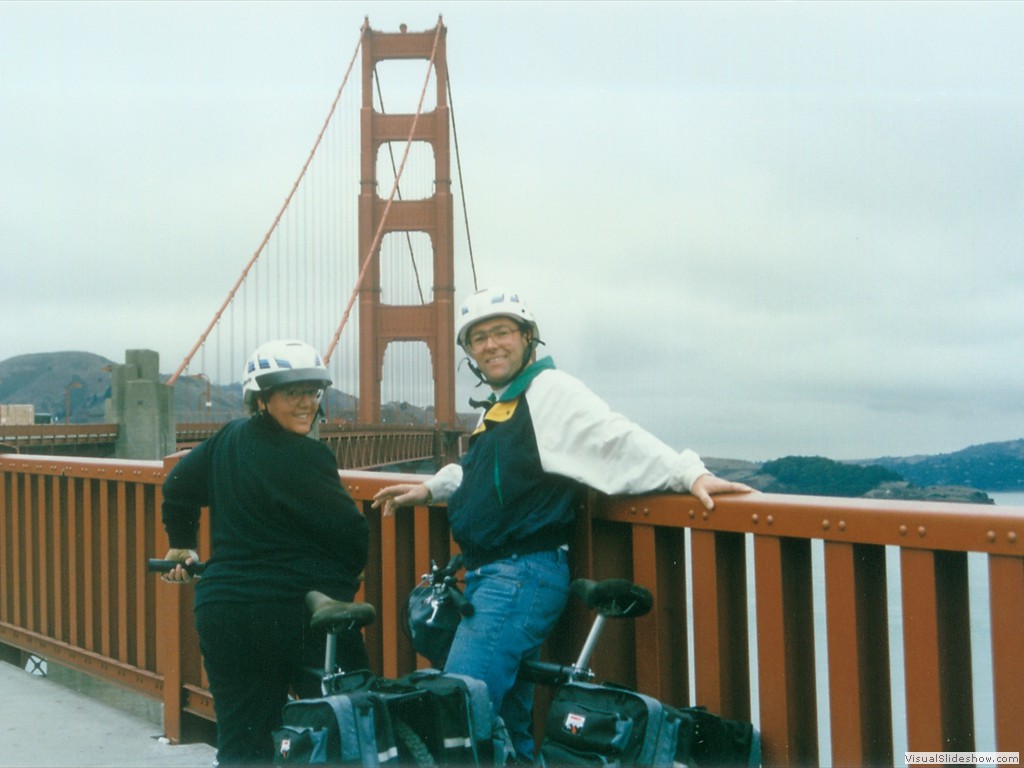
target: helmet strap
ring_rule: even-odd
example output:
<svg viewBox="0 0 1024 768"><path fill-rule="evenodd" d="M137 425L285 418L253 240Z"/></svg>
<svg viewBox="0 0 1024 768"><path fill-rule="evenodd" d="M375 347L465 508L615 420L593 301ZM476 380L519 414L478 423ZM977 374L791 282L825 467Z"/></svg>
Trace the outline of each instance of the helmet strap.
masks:
<svg viewBox="0 0 1024 768"><path fill-rule="evenodd" d="M465 363L472 373L477 377L478 381L477 386L487 383L486 379L480 370L478 366L475 365L468 355L460 361L459 366Z"/></svg>

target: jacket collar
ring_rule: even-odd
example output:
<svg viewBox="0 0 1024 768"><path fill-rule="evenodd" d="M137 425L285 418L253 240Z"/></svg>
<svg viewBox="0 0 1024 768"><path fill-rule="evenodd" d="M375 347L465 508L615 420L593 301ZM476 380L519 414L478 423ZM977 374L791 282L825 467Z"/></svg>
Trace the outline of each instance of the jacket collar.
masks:
<svg viewBox="0 0 1024 768"><path fill-rule="evenodd" d="M492 393L488 398L490 402L506 402L514 399L526 391L533 379L543 371L555 369L555 365L550 355L545 357L530 364L509 383L504 390L499 393Z"/></svg>

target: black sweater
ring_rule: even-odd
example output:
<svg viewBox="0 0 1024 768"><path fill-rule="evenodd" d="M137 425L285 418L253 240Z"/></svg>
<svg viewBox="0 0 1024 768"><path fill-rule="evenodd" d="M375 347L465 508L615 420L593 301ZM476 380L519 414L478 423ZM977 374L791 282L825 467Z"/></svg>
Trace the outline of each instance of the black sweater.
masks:
<svg viewBox="0 0 1024 768"><path fill-rule="evenodd" d="M256 601L300 598L313 588L338 599L352 599L367 561L368 531L366 520L340 482L336 460L327 445L282 429L268 418L256 417L233 421L185 455L169 473L163 485L162 519L172 548L195 548L201 506L209 506L212 547L206 570L196 587L196 605L218 601Z"/></svg>

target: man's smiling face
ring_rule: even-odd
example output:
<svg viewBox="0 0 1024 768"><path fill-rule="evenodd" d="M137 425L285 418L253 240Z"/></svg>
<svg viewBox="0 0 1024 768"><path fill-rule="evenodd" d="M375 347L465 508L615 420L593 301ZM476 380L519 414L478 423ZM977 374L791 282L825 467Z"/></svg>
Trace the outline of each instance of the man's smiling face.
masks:
<svg viewBox="0 0 1024 768"><path fill-rule="evenodd" d="M487 382L493 388L500 388L509 382L521 369L530 346L531 335L529 331L525 331L511 318L499 317L479 322L473 326L467 335L468 351Z"/></svg>

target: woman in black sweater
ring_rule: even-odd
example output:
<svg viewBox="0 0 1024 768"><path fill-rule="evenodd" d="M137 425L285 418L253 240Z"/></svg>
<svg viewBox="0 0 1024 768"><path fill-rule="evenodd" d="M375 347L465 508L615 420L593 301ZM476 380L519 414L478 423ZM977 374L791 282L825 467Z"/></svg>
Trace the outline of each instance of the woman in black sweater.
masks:
<svg viewBox="0 0 1024 768"><path fill-rule="evenodd" d="M332 382L317 352L300 341L278 341L264 344L253 353L243 375L243 396L252 416L228 423L213 436L184 455L168 475L163 486L162 517L171 548L165 559L185 562L199 560L195 548L201 507L209 507L212 552L195 594L196 624L218 723L217 761L220 765L270 763L273 758L272 731L279 726L289 687L306 696L319 694L318 681L306 671L322 664L325 638L310 631L303 597L313 589L340 600L353 600L367 559L368 533L366 520L340 482L335 456L322 442L307 437L318 416L323 389ZM338 633L339 659L347 669L369 666L359 632ZM177 567L164 577L170 582L189 581L185 568Z"/></svg>

